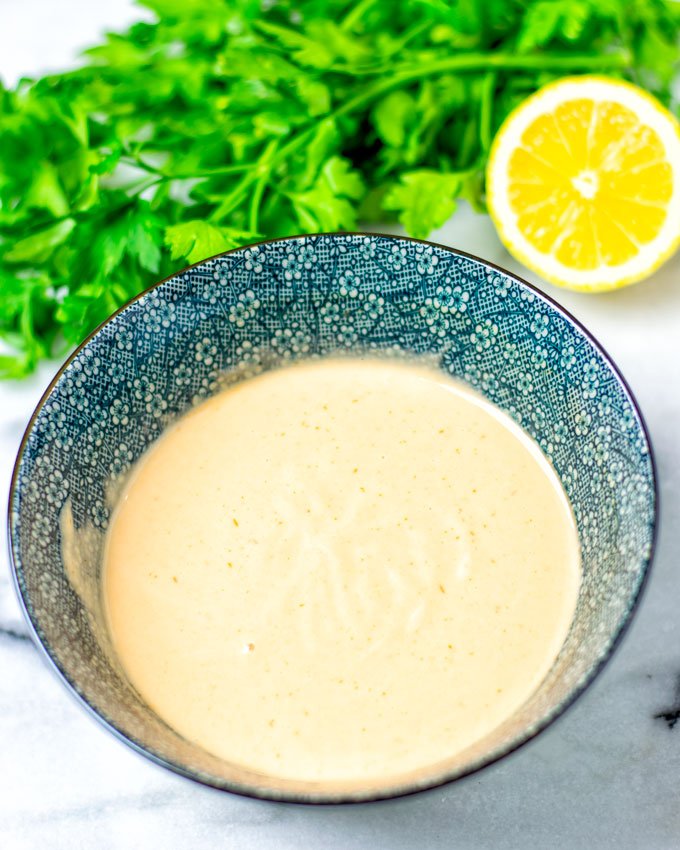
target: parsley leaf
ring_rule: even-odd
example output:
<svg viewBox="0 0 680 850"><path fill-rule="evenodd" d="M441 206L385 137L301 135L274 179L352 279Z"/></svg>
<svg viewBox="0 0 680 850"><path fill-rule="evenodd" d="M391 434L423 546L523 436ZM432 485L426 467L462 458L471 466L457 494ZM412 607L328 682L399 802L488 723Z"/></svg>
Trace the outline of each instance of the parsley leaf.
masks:
<svg viewBox="0 0 680 850"><path fill-rule="evenodd" d="M378 102L372 113L372 119L378 136L387 146L398 147L404 143L408 127L414 116L416 107L414 100L408 92L402 91L394 91Z"/></svg>
<svg viewBox="0 0 680 850"><path fill-rule="evenodd" d="M14 243L2 256L4 263L16 264L29 262L33 264L38 264L48 260L55 248L65 241L75 226L75 221L70 218L66 219L37 231Z"/></svg>
<svg viewBox="0 0 680 850"><path fill-rule="evenodd" d="M327 160L314 184L307 190L300 192L293 192L289 195L296 215L301 227L308 231L353 229L356 225L356 208L353 202L358 200L364 195L364 184L358 172L352 170L350 163L344 158L334 156Z"/></svg>
<svg viewBox="0 0 680 850"><path fill-rule="evenodd" d="M460 188L460 178L456 175L440 173L430 170L419 170L402 174L399 183L385 196L384 205L386 209L399 211L399 220L409 232L418 238L424 238L447 221L456 209L456 197Z"/></svg>
<svg viewBox="0 0 680 850"><path fill-rule="evenodd" d="M153 212L148 201L138 200L135 205L124 210L115 218L110 219L96 239L95 248L101 255L101 274L106 277L120 264L125 256L137 262L141 268L154 273L159 269L161 254L161 238L162 222L158 215Z"/></svg>
<svg viewBox="0 0 680 850"><path fill-rule="evenodd" d="M241 245L256 237L257 235L227 227L216 226L201 220L191 220L165 227L165 242L170 248L172 260L184 258L191 264Z"/></svg>

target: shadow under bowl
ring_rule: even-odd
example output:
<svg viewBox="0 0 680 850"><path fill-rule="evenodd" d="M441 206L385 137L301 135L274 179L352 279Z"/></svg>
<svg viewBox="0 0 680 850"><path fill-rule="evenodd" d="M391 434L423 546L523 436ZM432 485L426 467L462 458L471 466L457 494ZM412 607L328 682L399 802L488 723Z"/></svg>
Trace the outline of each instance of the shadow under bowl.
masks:
<svg viewBox="0 0 680 850"><path fill-rule="evenodd" d="M36 637L65 683L104 725L135 749L172 770L212 786L257 797L298 802L350 802L398 796L459 778L508 754L549 724L583 691L610 656L634 610L652 556L656 516L655 474L648 435L630 391L606 353L572 317L540 292L501 269L458 251L417 240L365 234L332 234L276 240L229 252L186 269L140 295L106 322L73 354L46 392L31 419L19 451L10 494L10 548L18 592ZM108 641L100 594L101 551L117 482L171 421L232 379L256 374L281 362L348 351L434 355L443 371L470 384L519 422L551 460L572 503L582 550L583 577L573 624L558 658L534 695L497 729L462 753L411 774L367 782L312 783L267 776L221 760L181 737L141 701L120 671Z"/></svg>

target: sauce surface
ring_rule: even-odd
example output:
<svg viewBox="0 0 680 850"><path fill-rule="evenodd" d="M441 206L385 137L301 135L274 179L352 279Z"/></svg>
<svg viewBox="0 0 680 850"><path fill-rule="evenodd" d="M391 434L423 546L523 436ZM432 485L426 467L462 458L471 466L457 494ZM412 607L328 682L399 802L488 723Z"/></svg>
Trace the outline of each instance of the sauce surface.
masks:
<svg viewBox="0 0 680 850"><path fill-rule="evenodd" d="M494 729L532 694L558 654L573 616L580 578L579 542L570 506L555 472L534 443L510 418L465 386L426 368L392 360L321 360L273 371L229 388L180 418L138 462L114 514L106 545L104 596L114 648L135 689L180 734L228 761L275 776L307 780L351 780L394 776L450 757Z"/></svg>

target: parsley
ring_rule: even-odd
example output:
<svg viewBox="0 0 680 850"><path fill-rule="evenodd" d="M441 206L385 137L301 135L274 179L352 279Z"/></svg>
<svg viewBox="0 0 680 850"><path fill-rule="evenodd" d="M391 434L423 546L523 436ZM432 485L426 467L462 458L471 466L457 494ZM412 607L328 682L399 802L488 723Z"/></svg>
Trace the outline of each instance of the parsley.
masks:
<svg viewBox="0 0 680 850"><path fill-rule="evenodd" d="M0 334L14 352L0 357L1 375L19 377L82 338L126 300L179 266L257 239L324 230L354 230L358 224L397 218L411 235L424 236L445 222L461 197L484 210L483 173L491 138L507 113L538 86L565 74L598 72L634 80L677 111L669 86L678 68L679 5L661 0L402 0L398 4L369 0L285 0L264 4L256 0L141 0L156 16L155 22L141 22L89 49L81 68L0 90Z"/></svg>

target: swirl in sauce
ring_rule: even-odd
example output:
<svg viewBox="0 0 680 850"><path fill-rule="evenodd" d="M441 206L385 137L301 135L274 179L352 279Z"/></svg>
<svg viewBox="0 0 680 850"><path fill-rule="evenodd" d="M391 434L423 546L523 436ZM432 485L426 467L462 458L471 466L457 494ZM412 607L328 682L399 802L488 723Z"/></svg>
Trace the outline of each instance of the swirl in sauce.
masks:
<svg viewBox="0 0 680 850"><path fill-rule="evenodd" d="M154 710L181 734L223 759L272 775L307 780L355 780L394 776L452 756L494 729L530 696L555 660L571 623L580 581L579 545L571 509L555 472L534 443L512 420L470 389L426 367L381 360L321 360L273 371L229 388L178 420L139 462L114 513L106 547L104 592L113 645L133 685Z"/></svg>

